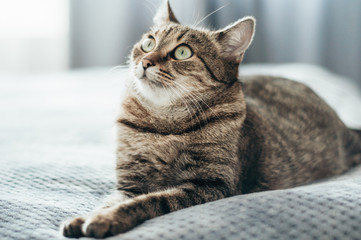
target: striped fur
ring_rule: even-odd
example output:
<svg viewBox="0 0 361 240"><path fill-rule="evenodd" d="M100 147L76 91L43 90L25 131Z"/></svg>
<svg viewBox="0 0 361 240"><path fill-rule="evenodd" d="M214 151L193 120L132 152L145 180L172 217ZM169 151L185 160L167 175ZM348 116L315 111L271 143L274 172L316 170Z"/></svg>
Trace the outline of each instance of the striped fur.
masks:
<svg viewBox="0 0 361 240"><path fill-rule="evenodd" d="M149 219L181 209L234 195L264 190L286 188L300 185L322 178L340 174L361 161L361 141L359 136L345 127L331 108L306 86L289 80L262 76L237 79L239 64L253 37L254 27L254 18L246 18L220 31L198 30L179 24L166 1L162 11L158 12L155 25L134 47L131 57L132 74L128 83L128 95L122 104L122 112L117 120L118 134L117 161L117 193L97 210L85 217L79 217L66 222L63 228L63 235L70 237L91 237L102 238L124 232ZM175 60L172 51L182 43L192 48L193 56L185 60ZM148 53L143 51L141 45L144 39L150 37L155 39L156 47Z"/></svg>

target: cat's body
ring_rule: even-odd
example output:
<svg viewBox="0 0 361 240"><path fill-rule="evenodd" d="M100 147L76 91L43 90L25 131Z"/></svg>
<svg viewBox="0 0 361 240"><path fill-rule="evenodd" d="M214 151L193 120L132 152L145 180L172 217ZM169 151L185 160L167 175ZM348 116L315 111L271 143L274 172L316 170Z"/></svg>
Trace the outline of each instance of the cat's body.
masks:
<svg viewBox="0 0 361 240"><path fill-rule="evenodd" d="M187 207L235 195L257 191L293 187L319 179L340 174L361 161L361 135L346 128L333 110L311 90L302 84L279 78L260 76L237 79L238 66L253 37L254 27L254 18L246 18L221 31L195 30L178 24L168 4L156 17L156 25L132 51L132 64L133 74L130 79L128 93L122 104L122 110L117 121L118 133L117 162L117 194L100 208L88 216L75 218L64 225L63 232L65 236L73 237L88 236L100 238L124 232L148 219Z"/></svg>
<svg viewBox="0 0 361 240"><path fill-rule="evenodd" d="M280 78L263 76L243 78L217 96L212 98L215 102L202 105L202 111L193 113L198 117L183 113L178 116L170 112L181 113L179 109L162 109L158 112L144 108L137 99L130 97L124 102L124 112L118 120L119 130L118 165L118 188L125 191L131 196L177 187L184 183L192 182L217 184L219 188L223 187L226 196L263 190L287 188L342 173L358 162L350 156L361 152L360 140L357 135L346 127L331 108L310 89L303 84Z"/></svg>
<svg viewBox="0 0 361 240"><path fill-rule="evenodd" d="M356 164L361 162L360 139L357 133L349 130L328 105L308 87L303 84L280 78L261 76L255 76L244 80L243 90L246 98L247 107L251 113L249 122L258 123L256 128L263 141L260 145L263 149L256 148L256 152L262 152L257 163L252 167L258 169L253 180L256 185L256 190L287 188L307 183L315 180L340 174Z"/></svg>

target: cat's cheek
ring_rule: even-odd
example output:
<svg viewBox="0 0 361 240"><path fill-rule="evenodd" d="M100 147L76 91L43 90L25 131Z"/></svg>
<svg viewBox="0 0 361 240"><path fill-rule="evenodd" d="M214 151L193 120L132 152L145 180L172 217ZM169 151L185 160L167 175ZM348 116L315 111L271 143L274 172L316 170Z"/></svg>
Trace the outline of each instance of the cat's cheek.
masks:
<svg viewBox="0 0 361 240"><path fill-rule="evenodd" d="M134 76L138 78L139 79L143 78L144 76L144 70L141 63L139 63L134 69Z"/></svg>

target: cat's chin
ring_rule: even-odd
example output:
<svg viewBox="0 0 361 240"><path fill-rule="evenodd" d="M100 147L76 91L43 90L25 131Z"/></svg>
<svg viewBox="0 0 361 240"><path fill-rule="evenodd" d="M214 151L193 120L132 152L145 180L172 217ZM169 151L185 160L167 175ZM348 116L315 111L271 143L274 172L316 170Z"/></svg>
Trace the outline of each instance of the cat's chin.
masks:
<svg viewBox="0 0 361 240"><path fill-rule="evenodd" d="M171 93L169 89L165 88L158 83L156 83L152 81L145 77L140 78L136 77L134 77L134 86L137 93L145 100L151 104L155 106L164 107L172 105L172 102L177 99L175 99L174 94Z"/></svg>

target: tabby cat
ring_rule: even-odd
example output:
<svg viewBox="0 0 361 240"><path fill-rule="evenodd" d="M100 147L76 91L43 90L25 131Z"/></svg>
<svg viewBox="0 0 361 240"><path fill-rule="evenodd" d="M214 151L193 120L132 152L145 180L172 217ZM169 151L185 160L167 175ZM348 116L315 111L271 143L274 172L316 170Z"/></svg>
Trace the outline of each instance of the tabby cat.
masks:
<svg viewBox="0 0 361 240"><path fill-rule="evenodd" d="M154 18L154 25L133 48L131 56L131 75L128 80L128 89L117 124L118 130L117 161L117 191L104 205L87 216L75 218L65 223L62 229L64 236L77 238L82 236L101 238L125 232L149 219L195 205L236 195L266 190L289 188L339 174L361 162L361 133L347 129L333 110L309 88L302 84L285 79L265 76L238 77L238 67L253 38L255 27L255 18L246 17L221 30L215 31L195 29L179 24L166 0L165 1Z"/></svg>

